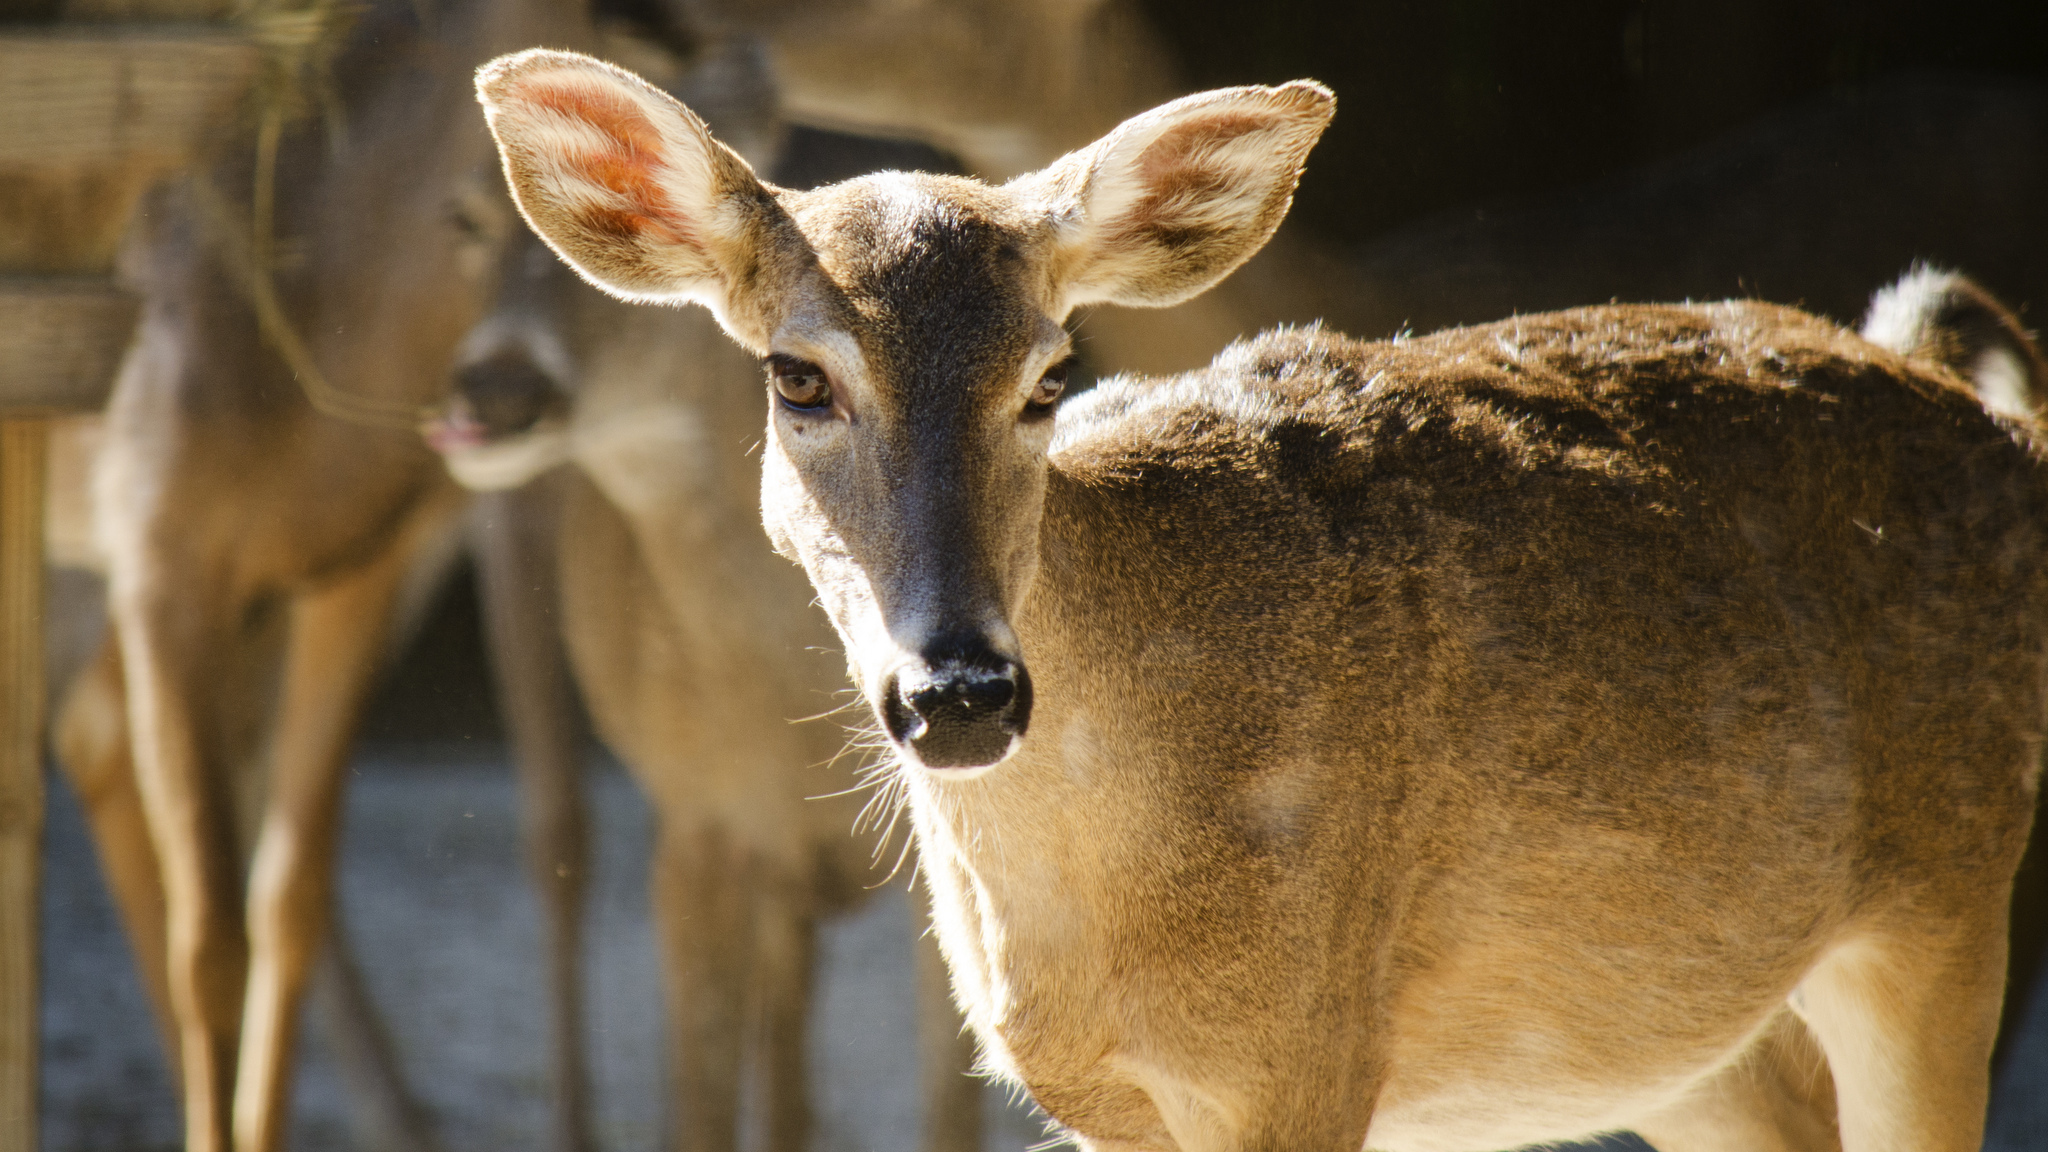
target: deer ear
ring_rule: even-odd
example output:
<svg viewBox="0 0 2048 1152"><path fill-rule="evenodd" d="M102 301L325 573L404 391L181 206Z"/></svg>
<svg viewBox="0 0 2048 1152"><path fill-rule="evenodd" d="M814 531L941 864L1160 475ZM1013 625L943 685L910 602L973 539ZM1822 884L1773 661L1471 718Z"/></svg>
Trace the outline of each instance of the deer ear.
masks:
<svg viewBox="0 0 2048 1152"><path fill-rule="evenodd" d="M1287 213L1306 156L1334 115L1334 94L1317 82L1302 80L1275 87L1239 87L1194 94L1134 117L1095 143L1012 185L1040 202L1056 228L1054 281L1064 307L1096 302L1155 307L1179 303L1213 286L1263 247Z"/></svg>
<svg viewBox="0 0 2048 1152"><path fill-rule="evenodd" d="M623 298L641 301L695 300L708 306L723 319L734 271L751 265L745 247L756 240L763 217L779 210L746 161L712 137L702 120L680 103L633 74L589 57L560 51L531 50L495 59L478 70L477 89L514 198L533 230L595 286Z"/></svg>

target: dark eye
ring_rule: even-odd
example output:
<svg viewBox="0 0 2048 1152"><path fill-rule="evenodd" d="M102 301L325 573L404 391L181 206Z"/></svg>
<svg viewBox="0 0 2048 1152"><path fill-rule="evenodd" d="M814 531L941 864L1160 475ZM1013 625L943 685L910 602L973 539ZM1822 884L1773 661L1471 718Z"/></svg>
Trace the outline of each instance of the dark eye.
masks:
<svg viewBox="0 0 2048 1152"><path fill-rule="evenodd" d="M1052 410L1063 393L1075 358L1071 356L1051 367L1044 373L1034 387L1026 405L1026 415L1044 415Z"/></svg>
<svg viewBox="0 0 2048 1152"><path fill-rule="evenodd" d="M766 362L771 384L783 402L791 408L802 410L813 410L829 406L832 400L831 386L824 370L813 363L783 354L768 356Z"/></svg>

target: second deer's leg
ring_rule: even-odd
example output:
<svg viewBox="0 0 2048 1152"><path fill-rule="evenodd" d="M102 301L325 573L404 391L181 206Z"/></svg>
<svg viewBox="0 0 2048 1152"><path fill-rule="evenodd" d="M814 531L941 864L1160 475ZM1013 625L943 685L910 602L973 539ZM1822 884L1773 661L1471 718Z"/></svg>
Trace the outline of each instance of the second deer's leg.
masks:
<svg viewBox="0 0 2048 1152"><path fill-rule="evenodd" d="M311 978L310 997L353 1103L353 1118L360 1145L392 1152L437 1152L441 1147L429 1113L411 1091L402 1074L400 1060L350 948L346 921L332 908L326 946L321 951Z"/></svg>
<svg viewBox="0 0 2048 1152"><path fill-rule="evenodd" d="M808 1081L808 1032L816 941L815 920L806 888L786 876L776 876L757 886L755 921L756 955L755 962L756 998L762 1016L760 1065L765 1076L765 1149L769 1152L802 1152L808 1145L814 1119Z"/></svg>
<svg viewBox="0 0 2048 1152"><path fill-rule="evenodd" d="M91 830L102 871L119 912L140 978L158 1020L166 1057L176 1077L179 1047L166 966L166 912L163 885L134 768L125 687L118 643L110 629L94 658L81 669L65 692L52 727L57 761L77 796Z"/></svg>
<svg viewBox="0 0 2048 1152"><path fill-rule="evenodd" d="M651 881L656 927L660 935L669 1021L669 1054L671 1147L677 1152L732 1152L736 1146L747 993L752 984L750 977L754 878L747 859L724 830L713 827L675 825L664 819L659 831Z"/></svg>
<svg viewBox="0 0 2048 1152"><path fill-rule="evenodd" d="M234 1109L237 1152L270 1152L280 1145L286 1116L298 1005L327 930L343 773L351 739L383 654L397 594L415 545L436 508L392 540L380 556L324 585L298 594L290 605L288 638L271 753L271 784L249 877L248 914L251 954Z"/></svg>
<svg viewBox="0 0 2048 1152"><path fill-rule="evenodd" d="M178 1026L177 1063L181 1070L187 1152L226 1152L247 964L239 860L219 717L209 715L210 689L223 668L237 663L241 622L248 603L219 579L195 578L194 568L157 557L116 575L110 600L126 682L134 768L163 884L166 922L165 980Z"/></svg>
<svg viewBox="0 0 2048 1152"><path fill-rule="evenodd" d="M918 1015L918 1052L924 1107L924 1152L973 1152L981 1147L984 1085L973 1073L978 1048L952 997L950 974L925 910L918 906L912 915L915 938Z"/></svg>
<svg viewBox="0 0 2048 1152"><path fill-rule="evenodd" d="M595 1146L590 1130L588 1077L583 1056L580 942L588 857L586 808L581 790L581 764L566 656L559 630L557 578L554 545L558 499L553 485L545 478L518 490L481 497L475 509L476 557L491 661L518 781L528 870L540 898L544 915L550 994L555 1104L552 1147L559 1152L583 1152Z"/></svg>

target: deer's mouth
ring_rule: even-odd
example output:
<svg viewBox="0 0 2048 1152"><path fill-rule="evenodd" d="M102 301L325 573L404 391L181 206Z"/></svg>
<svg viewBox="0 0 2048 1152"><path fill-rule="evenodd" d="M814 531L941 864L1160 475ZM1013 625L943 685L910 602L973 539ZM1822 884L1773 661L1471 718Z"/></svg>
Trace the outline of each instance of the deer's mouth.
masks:
<svg viewBox="0 0 2048 1152"><path fill-rule="evenodd" d="M879 712L890 739L925 768L944 771L968 771L994 766L1019 746L1029 724L1033 692L1028 672L1021 664L1003 657L980 641L964 645L943 643L929 647L924 655L900 666L882 685Z"/></svg>

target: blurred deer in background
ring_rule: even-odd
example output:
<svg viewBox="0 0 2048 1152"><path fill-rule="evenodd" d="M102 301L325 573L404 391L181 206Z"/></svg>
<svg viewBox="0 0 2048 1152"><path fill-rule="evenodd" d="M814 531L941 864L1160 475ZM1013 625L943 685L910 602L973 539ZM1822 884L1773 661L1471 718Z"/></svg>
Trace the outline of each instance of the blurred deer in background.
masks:
<svg viewBox="0 0 2048 1152"><path fill-rule="evenodd" d="M801 576L750 531L758 516L758 486L746 448L759 431L760 369L699 312L634 309L585 286L536 239L509 254L498 308L465 341L448 415L429 433L465 484L514 499L558 505L552 534L536 533L530 552L560 566L560 622L599 732L631 770L657 811L658 841L650 872L670 1016L673 1146L731 1150L738 1142L744 1068L761 1068L765 1145L795 1151L806 1146L811 1123L805 1049L818 919L849 909L874 887L873 854L902 869L899 848L854 837L868 800L843 768L844 729L824 719L792 724L804 712L827 711L842 687L833 636ZM973 1054L920 915L921 1057L926 1085L926 1147L940 1151L980 1146L980 1083L967 1075ZM686 74L671 66L660 71L765 168L783 136L775 92L749 40L705 48ZM526 586L553 590L554 580L536 576Z"/></svg>
<svg viewBox="0 0 2048 1152"><path fill-rule="evenodd" d="M1091 1147L1497 1149L1639 1127L1666 1149L1735 1148L1760 1131L1783 1147L1976 1149L2004 976L2006 905L2039 785L2048 592L2048 484L2031 424L1994 419L1938 352L1887 349L1798 311L1755 303L1587 308L1373 345L1310 329L1265 335L1178 379L1119 378L1060 411L1069 310L1088 301L1160 306L1203 291L1248 258L1275 230L1332 103L1315 84L1205 92L1132 119L1092 146L1004 186L889 173L803 193L763 184L686 109L630 75L583 57L535 50L493 63L478 84L523 214L584 275L629 300L700 302L768 368L772 387L761 494L769 536L810 575L898 761L954 982L989 1059ZM1831 1085L1763 1104L1745 1063L1818 1050Z"/></svg>
<svg viewBox="0 0 2048 1152"><path fill-rule="evenodd" d="M480 0L443 9L428 33L405 4L368 9L335 70L348 132L333 143L288 139L279 155L275 214L290 260L272 256L261 224L253 241L235 203L198 182L157 196L129 266L146 299L141 328L114 390L97 467L96 529L109 574L111 637L66 700L58 735L149 986L173 1019L189 1150L267 1152L282 1140L299 998L328 924L342 769L359 712L399 615L409 569L431 568L463 499L411 426L445 391L446 358L481 313L501 238L451 227L450 205L469 196L490 147L464 97L462 75L492 53L532 41L581 42L579 9L538 0ZM249 186L247 157L217 174L231 188ZM395 165L412 173L403 183L383 177Z"/></svg>

